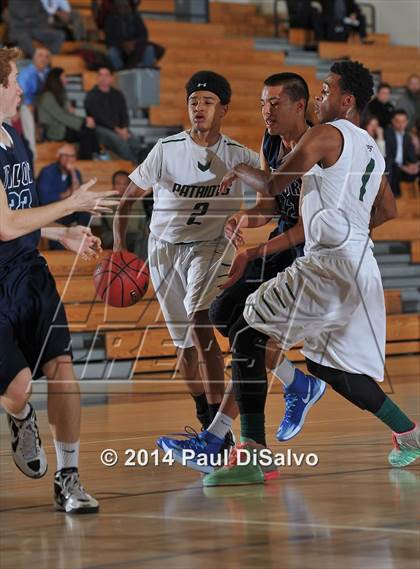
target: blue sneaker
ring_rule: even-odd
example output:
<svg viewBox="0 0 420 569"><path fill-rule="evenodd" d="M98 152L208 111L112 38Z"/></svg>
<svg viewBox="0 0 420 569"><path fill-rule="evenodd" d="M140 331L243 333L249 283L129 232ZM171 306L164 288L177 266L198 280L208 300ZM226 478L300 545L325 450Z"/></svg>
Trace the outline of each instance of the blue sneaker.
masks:
<svg viewBox="0 0 420 569"><path fill-rule="evenodd" d="M165 452L170 452L174 460L182 465L206 474L213 472L215 466L218 466L221 461L221 452L223 452L226 441L206 431L199 433L186 431L185 435L179 432L178 436L181 435L188 438L182 440L164 436L160 437L157 441L157 445ZM192 457L190 451L195 454Z"/></svg>
<svg viewBox="0 0 420 569"><path fill-rule="evenodd" d="M306 416L309 410L323 395L326 389L326 382L309 375L305 375L302 371L296 368L294 379L291 385L285 389L285 413L284 418L279 427L276 434L277 441L286 441L291 439L299 433L303 427Z"/></svg>

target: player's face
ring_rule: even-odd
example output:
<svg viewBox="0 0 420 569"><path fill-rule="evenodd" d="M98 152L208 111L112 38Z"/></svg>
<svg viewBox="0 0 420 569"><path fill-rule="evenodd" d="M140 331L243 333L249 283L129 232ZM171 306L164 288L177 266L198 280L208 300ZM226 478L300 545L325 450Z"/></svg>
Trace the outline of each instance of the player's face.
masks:
<svg viewBox="0 0 420 569"><path fill-rule="evenodd" d="M0 85L0 113L4 119L11 118L16 114L21 98L23 92L18 83L17 77L18 73L15 62L11 62L11 71L7 79L7 87Z"/></svg>
<svg viewBox="0 0 420 569"><path fill-rule="evenodd" d="M315 112L318 118L321 123L332 121L340 117L342 118L343 108L343 98L348 96L348 94L343 93L339 85L340 76L336 74L330 74L324 81L320 95L315 98Z"/></svg>
<svg viewBox="0 0 420 569"><path fill-rule="evenodd" d="M209 91L196 91L191 94L188 100L188 111L191 124L194 129L200 132L204 132L212 130L219 130L221 122L227 111L227 105L222 105L218 96Z"/></svg>
<svg viewBox="0 0 420 569"><path fill-rule="evenodd" d="M301 116L304 109L304 104L303 100L293 102L284 90L284 86L264 86L261 97L261 106L262 116L266 127L270 135L282 135L290 131L296 121L297 117Z"/></svg>

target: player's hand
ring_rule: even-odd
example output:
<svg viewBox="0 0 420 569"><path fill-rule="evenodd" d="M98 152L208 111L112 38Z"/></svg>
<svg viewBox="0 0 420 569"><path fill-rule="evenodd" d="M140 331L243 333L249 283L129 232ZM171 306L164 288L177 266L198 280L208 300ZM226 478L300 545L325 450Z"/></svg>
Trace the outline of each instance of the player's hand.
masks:
<svg viewBox="0 0 420 569"><path fill-rule="evenodd" d="M240 228L241 223L241 217L238 217L236 214L230 218L229 218L225 226L225 230L224 230L226 238L230 240L236 249L244 245L245 241L242 232Z"/></svg>
<svg viewBox="0 0 420 569"><path fill-rule="evenodd" d="M70 203L72 211L87 211L94 215L97 215L101 213L113 213L112 207L118 205L118 200L114 197L120 194L116 191L94 191L89 189L96 183L97 178L93 178L83 184L76 190L72 194L68 199Z"/></svg>
<svg viewBox="0 0 420 569"><path fill-rule="evenodd" d="M238 176L234 170L232 169L227 172L223 178L221 183L220 186L220 194L223 194L232 184L238 177Z"/></svg>
<svg viewBox="0 0 420 569"><path fill-rule="evenodd" d="M228 275L228 280L218 288L224 290L230 287L238 281L243 275L249 262L249 259L246 251L243 251L236 256L233 262Z"/></svg>
<svg viewBox="0 0 420 569"><path fill-rule="evenodd" d="M83 260L87 260L90 258L97 258L102 251L101 240L97 237L93 235L91 229L88 227L78 225L76 226L66 228L64 235L61 240L61 244L67 249L80 255Z"/></svg>

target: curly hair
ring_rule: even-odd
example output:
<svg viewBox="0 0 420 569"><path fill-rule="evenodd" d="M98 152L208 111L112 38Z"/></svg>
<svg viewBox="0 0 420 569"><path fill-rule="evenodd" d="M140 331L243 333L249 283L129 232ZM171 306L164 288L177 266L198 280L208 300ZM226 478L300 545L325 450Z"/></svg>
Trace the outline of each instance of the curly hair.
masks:
<svg viewBox="0 0 420 569"><path fill-rule="evenodd" d="M22 57L22 53L20 49L13 47L15 48L0 48L0 85L6 88L8 87L8 78L12 70L11 65L12 62L16 62L18 59Z"/></svg>
<svg viewBox="0 0 420 569"><path fill-rule="evenodd" d="M331 72L340 76L339 85L342 91L352 94L355 98L356 102L356 107L359 113L362 113L373 95L374 89L373 77L368 69L358 61L343 60L335 62L330 69Z"/></svg>

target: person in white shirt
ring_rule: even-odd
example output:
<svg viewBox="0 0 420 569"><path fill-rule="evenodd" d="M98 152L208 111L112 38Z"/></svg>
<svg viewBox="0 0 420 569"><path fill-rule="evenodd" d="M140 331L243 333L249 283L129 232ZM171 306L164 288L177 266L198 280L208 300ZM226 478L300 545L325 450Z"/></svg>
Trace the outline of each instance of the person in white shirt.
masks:
<svg viewBox="0 0 420 569"><path fill-rule="evenodd" d="M231 87L225 78L211 71L201 71L193 75L186 85L187 102L191 128L176 135L159 140L146 159L130 176L131 182L117 210L114 223L114 250L122 250L125 246L127 219L133 199L143 197L149 188L153 188L154 207L150 226L149 249L149 265L152 282L173 343L179 348L179 367L196 404L197 416L205 428L216 414L224 393L224 367L222 354L209 319L208 310L227 278L234 255L234 246L224 235L225 221L241 208L243 183L236 182L220 191L220 184L226 172L241 162L259 168L259 155L220 133L221 123L227 112L231 97Z"/></svg>

